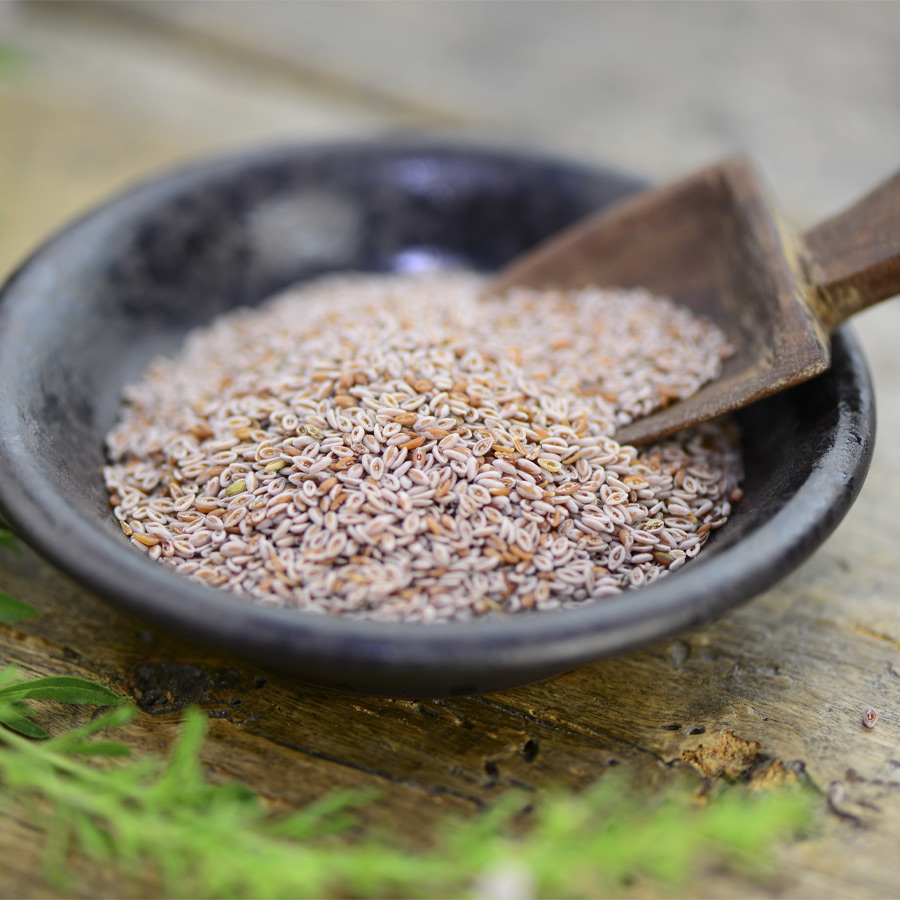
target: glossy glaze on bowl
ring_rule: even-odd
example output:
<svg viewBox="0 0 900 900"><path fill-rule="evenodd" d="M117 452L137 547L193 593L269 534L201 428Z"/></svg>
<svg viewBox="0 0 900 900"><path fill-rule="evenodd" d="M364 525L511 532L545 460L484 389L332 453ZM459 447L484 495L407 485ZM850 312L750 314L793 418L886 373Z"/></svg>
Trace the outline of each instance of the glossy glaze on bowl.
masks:
<svg viewBox="0 0 900 900"><path fill-rule="evenodd" d="M173 632L225 648L271 668L337 688L391 695L434 696L495 690L536 680L703 623L766 589L805 559L833 530L856 496L868 469L874 436L872 392L864 360L847 330L835 334L833 368L826 376L744 411L746 491L732 518L696 561L654 585L574 610L447 626L377 624L265 609L181 578L130 547L110 513L101 475L104 435L116 418L122 386L136 376L154 353L175 348L187 329L237 305L254 304L294 280L339 270L415 270L430 266L463 265L488 272L580 216L640 187L622 175L511 152L411 142L281 148L205 163L161 177L110 201L45 244L9 280L0 299L0 504L16 530L55 565L112 603Z"/></svg>

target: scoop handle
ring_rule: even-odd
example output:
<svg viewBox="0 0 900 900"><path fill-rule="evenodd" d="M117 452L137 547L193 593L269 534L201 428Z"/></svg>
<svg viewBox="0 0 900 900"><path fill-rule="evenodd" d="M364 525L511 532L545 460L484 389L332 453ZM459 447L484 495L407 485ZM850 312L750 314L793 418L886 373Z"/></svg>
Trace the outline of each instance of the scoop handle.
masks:
<svg viewBox="0 0 900 900"><path fill-rule="evenodd" d="M814 300L824 324L830 331L857 312L900 293L900 171L844 211L814 227L804 235L811 278L817 290Z"/></svg>

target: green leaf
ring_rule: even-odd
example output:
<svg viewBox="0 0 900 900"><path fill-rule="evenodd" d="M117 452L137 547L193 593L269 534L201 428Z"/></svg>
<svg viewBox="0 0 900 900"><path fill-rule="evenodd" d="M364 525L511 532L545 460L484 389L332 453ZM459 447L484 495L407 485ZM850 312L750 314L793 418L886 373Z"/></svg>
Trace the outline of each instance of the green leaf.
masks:
<svg viewBox="0 0 900 900"><path fill-rule="evenodd" d="M8 728L30 738L45 739L50 736L46 730L25 716L33 712L28 706L20 701L15 701L11 703L0 703L0 722Z"/></svg>
<svg viewBox="0 0 900 900"><path fill-rule="evenodd" d="M368 792L331 792L288 817L274 817L259 797L239 782L211 783L200 759L206 718L196 709L187 711L179 740L167 762L147 753L136 759L99 765L75 758L75 754L117 755L124 747L111 741L89 742L88 736L137 714L132 706L121 706L49 741L33 742L7 732L0 743L0 777L5 795L19 800L31 822L47 836L46 872L64 891L68 849L75 844L93 858L136 876L154 871L171 897L448 897L486 894L491 876L512 869L528 876L534 897L611 897L646 892L654 896L691 896L698 872L713 867L750 878L752 893L760 893L773 846L812 824L813 805L822 803L811 791L783 791L760 797L736 785L709 792L705 806L697 806L692 795L697 783L685 780L662 794L646 792L608 774L594 787L575 794L564 790L505 794L484 813L444 820L431 847L414 853L390 834L359 828L339 837L334 829L352 826L351 811L372 799ZM28 713L27 704L18 699L0 703L6 713Z"/></svg>
<svg viewBox="0 0 900 900"><path fill-rule="evenodd" d="M63 741L70 739L82 739L103 730L117 728L131 721L138 716L139 712L136 706L128 704L122 704L95 717L82 725L59 736L54 740Z"/></svg>
<svg viewBox="0 0 900 900"><path fill-rule="evenodd" d="M376 790L335 790L287 817L277 820L268 827L268 833L297 840L305 840L328 833L337 832L351 828L357 824L357 817L351 813L367 803L374 802L381 793Z"/></svg>
<svg viewBox="0 0 900 900"><path fill-rule="evenodd" d="M28 619L40 615L39 611L19 600L4 592L0 591L0 622L7 623Z"/></svg>
<svg viewBox="0 0 900 900"><path fill-rule="evenodd" d="M77 753L83 755L87 755L109 757L126 757L131 755L131 751L129 747L117 741L85 741L81 742L74 742L68 745L67 750L72 753Z"/></svg>
<svg viewBox="0 0 900 900"><path fill-rule="evenodd" d="M90 704L101 706L111 706L124 702L125 698L94 682L81 678L69 676L49 676L0 687L0 700L11 699L41 699L67 703Z"/></svg>
<svg viewBox="0 0 900 900"><path fill-rule="evenodd" d="M111 842L107 833L96 823L90 817L79 813L74 819L75 833L81 846L91 858L100 862L105 862L110 859L112 850Z"/></svg>
<svg viewBox="0 0 900 900"><path fill-rule="evenodd" d="M75 752L84 752L78 749L89 742L85 739L100 731L120 727L135 718L138 713L137 708L129 704L122 704L104 713L93 718L84 724L53 737L46 745L48 751L64 754Z"/></svg>
<svg viewBox="0 0 900 900"><path fill-rule="evenodd" d="M47 879L51 885L60 891L64 890L68 884L64 866L68 852L73 824L71 812L58 807L54 812L53 818L47 834L42 863L42 868Z"/></svg>
<svg viewBox="0 0 900 900"><path fill-rule="evenodd" d="M207 725L207 717L203 712L195 707L190 707L185 710L181 733L172 751L166 773L156 786L159 793L164 794L169 790L187 797L189 791L203 784L201 764L199 758L199 752L205 736Z"/></svg>

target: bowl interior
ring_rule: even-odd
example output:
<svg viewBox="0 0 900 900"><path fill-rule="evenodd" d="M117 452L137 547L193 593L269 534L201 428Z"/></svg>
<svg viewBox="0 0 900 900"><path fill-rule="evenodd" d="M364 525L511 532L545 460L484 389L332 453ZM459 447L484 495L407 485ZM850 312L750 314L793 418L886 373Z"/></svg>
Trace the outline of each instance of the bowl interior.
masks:
<svg viewBox="0 0 900 900"><path fill-rule="evenodd" d="M696 561L653 586L579 610L517 617L513 620L444 626L376 625L263 609L186 581L146 559L126 542L110 512L101 476L104 436L117 417L122 386L136 377L154 354L175 349L188 329L238 305L253 305L293 281L331 271L409 271L460 265L488 272L581 216L641 187L639 181L608 170L592 170L522 154L415 142L278 149L197 165L139 186L79 220L37 251L6 284L0 304L0 450L5 477L0 485L0 503L15 528L50 560L106 599L169 629L225 647L269 666L332 686L377 693L433 695L491 690L548 676L599 656L627 649L709 619L766 588L809 554L832 530L857 494L868 466L874 430L871 388L863 359L847 331L835 335L833 368L824 377L744 411L746 492L729 523Z"/></svg>

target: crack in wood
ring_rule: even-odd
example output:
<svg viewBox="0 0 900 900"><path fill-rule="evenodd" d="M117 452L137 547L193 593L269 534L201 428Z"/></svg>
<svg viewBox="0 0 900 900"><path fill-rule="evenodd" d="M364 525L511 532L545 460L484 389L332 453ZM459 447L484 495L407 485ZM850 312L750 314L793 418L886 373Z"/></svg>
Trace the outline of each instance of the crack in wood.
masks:
<svg viewBox="0 0 900 900"><path fill-rule="evenodd" d="M851 622L852 629L859 634L887 643L896 650L900 650L900 640L892 636L868 627L858 622Z"/></svg>
<svg viewBox="0 0 900 900"><path fill-rule="evenodd" d="M491 700L484 696L468 698L474 702L493 710L521 719L553 731L588 741L597 746L608 749L608 743L618 744L647 755L666 766L671 765L661 755L637 743L601 730L596 731L577 728L570 725L542 718L522 710Z"/></svg>
<svg viewBox="0 0 900 900"><path fill-rule="evenodd" d="M342 758L291 742L279 740L267 735L266 740L275 745L304 755L310 758L326 762L381 779L393 785L409 787L423 792L431 796L447 796L471 804L479 811L485 809L487 805L483 799L443 785L427 785L413 779L401 777L391 772Z"/></svg>

